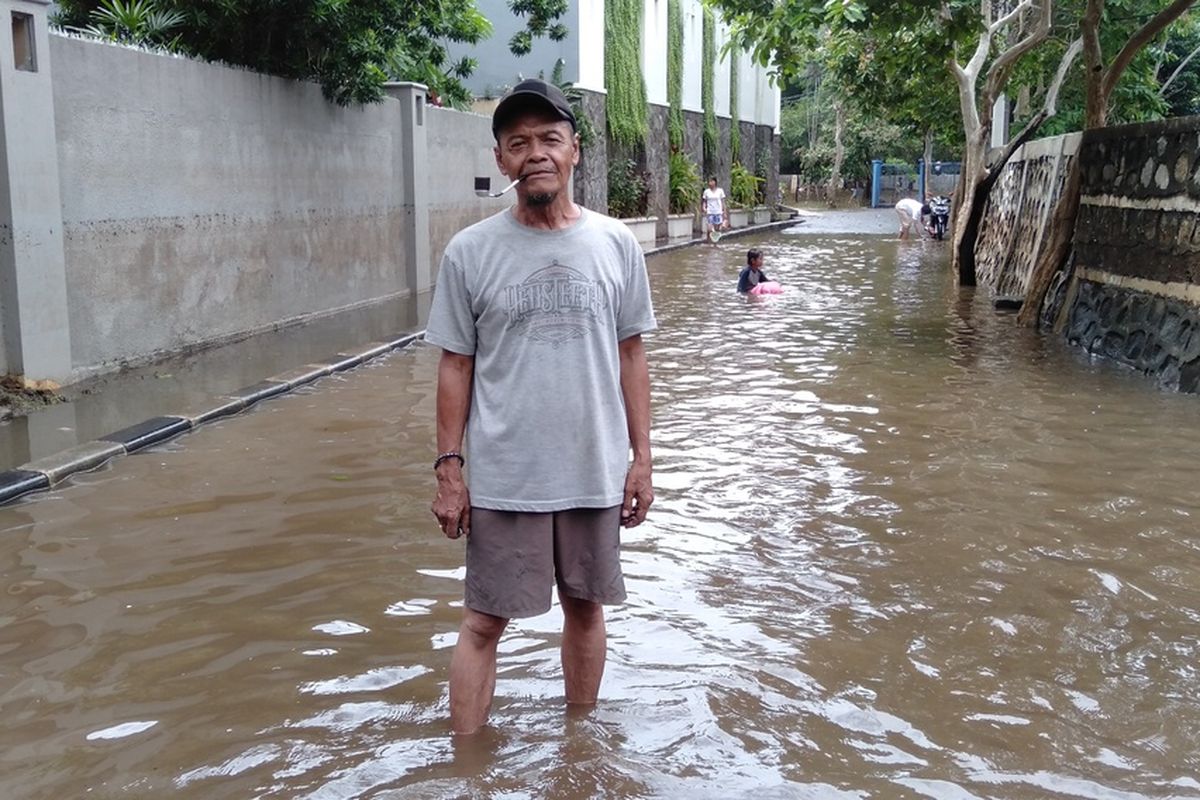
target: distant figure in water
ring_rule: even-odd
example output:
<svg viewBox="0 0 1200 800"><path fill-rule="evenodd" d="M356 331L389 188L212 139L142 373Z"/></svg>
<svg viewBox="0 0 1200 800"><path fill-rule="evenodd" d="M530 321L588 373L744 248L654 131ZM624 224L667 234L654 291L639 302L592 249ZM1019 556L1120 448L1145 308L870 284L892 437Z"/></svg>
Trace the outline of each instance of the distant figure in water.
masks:
<svg viewBox="0 0 1200 800"><path fill-rule="evenodd" d="M922 219L932 213L930 206L912 198L904 198L896 203L895 208L900 224L900 232L899 237L902 241L907 238L910 228L915 228L918 232L918 238L923 230L928 234Z"/></svg>
<svg viewBox="0 0 1200 800"><path fill-rule="evenodd" d="M762 270L763 256L759 249L750 249L747 253L747 266L743 268L739 276L737 291L743 294L749 293L754 287L769 280Z"/></svg>

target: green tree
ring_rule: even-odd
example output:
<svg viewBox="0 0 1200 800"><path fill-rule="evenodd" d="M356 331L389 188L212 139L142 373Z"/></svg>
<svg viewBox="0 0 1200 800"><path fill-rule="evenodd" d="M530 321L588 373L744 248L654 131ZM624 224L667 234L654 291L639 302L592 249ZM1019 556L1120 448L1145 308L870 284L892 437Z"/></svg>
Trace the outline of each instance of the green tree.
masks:
<svg viewBox="0 0 1200 800"><path fill-rule="evenodd" d="M197 57L244 66L257 71L288 78L319 81L326 96L341 105L374 102L383 97L383 85L388 79L413 80L427 84L433 94L460 105L470 96L460 81L475 68L471 58L450 63L444 41L477 43L491 34L491 25L471 0L451 3L432 3L419 0L128 0L158 13L182 16L182 21L168 32L178 50ZM556 21L566 7L565 0L510 0L510 10L526 19L526 29L509 44L517 53L539 34L561 39L567 31ZM60 0L56 24L84 31L98 24L93 13L118 0ZM145 43L166 44L151 37Z"/></svg>
<svg viewBox="0 0 1200 800"><path fill-rule="evenodd" d="M1165 104L1167 116L1186 116L1200 113L1200 34L1200 19L1190 14L1174 26L1161 45L1155 47L1154 74L1158 84L1159 96ZM1119 100L1115 104L1119 109L1124 105Z"/></svg>
<svg viewBox="0 0 1200 800"><path fill-rule="evenodd" d="M954 232L954 263L962 283L974 283L974 245L986 198L1012 152L1057 113L1060 92L1081 51L1087 67L1083 82L1083 117L1085 128L1104 124L1123 78L1141 51L1196 0L861 0L781 0L769 4L754 0L712 0L733 24L735 41L752 48L760 63L774 63L781 74L794 75L808 60L821 38L836 42L844 35L863 37L859 44L878 57L895 54L895 67L907 65L907 70L885 69L882 74L940 74L950 77L957 97L964 144L962 182ZM988 160L995 102L1020 85L1013 79L1037 68L1037 81L1025 80L1023 87L1036 87L1040 96L1020 132L1011 135L997 160ZM1038 55L1052 45L1060 55L1054 65ZM855 74L849 81L854 90L869 82Z"/></svg>

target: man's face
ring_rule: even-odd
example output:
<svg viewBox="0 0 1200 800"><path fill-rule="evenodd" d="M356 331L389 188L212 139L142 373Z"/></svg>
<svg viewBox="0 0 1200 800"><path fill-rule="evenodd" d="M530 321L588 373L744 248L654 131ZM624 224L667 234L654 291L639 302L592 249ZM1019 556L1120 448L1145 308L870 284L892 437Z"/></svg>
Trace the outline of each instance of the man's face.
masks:
<svg viewBox="0 0 1200 800"><path fill-rule="evenodd" d="M510 179L525 177L517 190L525 201L533 205L549 204L561 192L567 189L573 168L579 161L579 142L569 123L548 111L533 110L516 115L500 132L498 143L494 150L498 169Z"/></svg>

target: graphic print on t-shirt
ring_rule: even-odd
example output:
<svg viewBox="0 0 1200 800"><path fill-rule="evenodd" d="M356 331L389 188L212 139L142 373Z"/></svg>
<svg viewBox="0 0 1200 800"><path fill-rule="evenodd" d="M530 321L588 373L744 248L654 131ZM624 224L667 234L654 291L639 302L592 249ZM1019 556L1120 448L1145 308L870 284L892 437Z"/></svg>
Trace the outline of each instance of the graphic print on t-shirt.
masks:
<svg viewBox="0 0 1200 800"><path fill-rule="evenodd" d="M551 265L537 270L520 283L507 286L505 290L509 327L535 341L551 344L556 347L566 342L586 336L597 327L600 313L608 306L600 284L573 268L554 261Z"/></svg>

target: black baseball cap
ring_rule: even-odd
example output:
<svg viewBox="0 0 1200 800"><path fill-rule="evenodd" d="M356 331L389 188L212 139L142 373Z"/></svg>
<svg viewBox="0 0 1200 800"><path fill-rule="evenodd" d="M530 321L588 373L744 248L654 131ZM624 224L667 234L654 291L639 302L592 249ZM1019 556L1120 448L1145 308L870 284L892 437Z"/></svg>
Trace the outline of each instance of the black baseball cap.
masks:
<svg viewBox="0 0 1200 800"><path fill-rule="evenodd" d="M577 122L570 105L562 91L555 85L538 78L530 78L521 81L510 89L501 99L493 112L492 127L494 137L498 140L500 128L516 113L531 106L550 111L571 124L573 130L577 130Z"/></svg>

